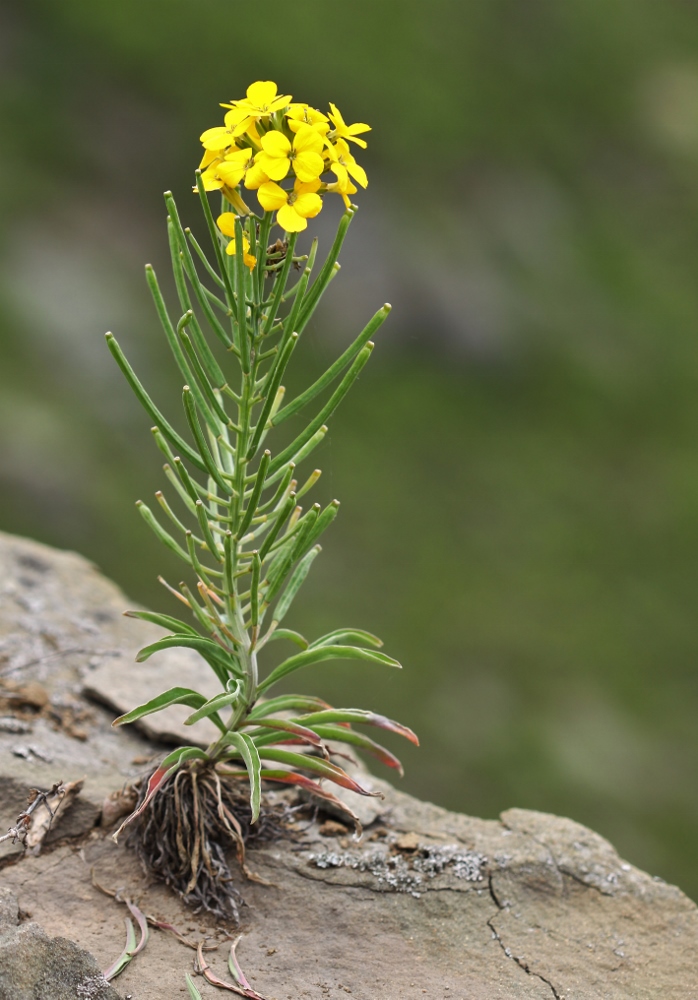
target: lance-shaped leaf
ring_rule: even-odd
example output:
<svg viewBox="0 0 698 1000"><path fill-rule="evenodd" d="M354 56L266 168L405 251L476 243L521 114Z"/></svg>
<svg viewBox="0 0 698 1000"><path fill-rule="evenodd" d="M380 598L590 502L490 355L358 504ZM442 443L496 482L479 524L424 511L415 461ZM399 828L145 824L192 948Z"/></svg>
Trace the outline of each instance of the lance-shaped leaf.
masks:
<svg viewBox="0 0 698 1000"><path fill-rule="evenodd" d="M226 267L218 231L216 227L207 194L205 190L201 176L200 168L196 173L196 182L202 208L216 256L220 274L225 284L226 294L231 310L235 310L235 298Z"/></svg>
<svg viewBox="0 0 698 1000"><path fill-rule="evenodd" d="M253 725L261 727L249 734L258 747L263 745L282 741L277 732L290 734L309 744L319 748L323 746L322 740L314 731L291 720L271 718L264 718L260 720L252 720L248 718L242 725L247 726Z"/></svg>
<svg viewBox="0 0 698 1000"><path fill-rule="evenodd" d="M116 727L136 721L148 715L153 714L173 705L181 704L198 709L207 703L205 697L199 693L191 689L180 687L174 687L114 720L112 726ZM219 716L211 719L221 731L225 731L225 727Z"/></svg>
<svg viewBox="0 0 698 1000"><path fill-rule="evenodd" d="M276 426L295 414L326 388L344 369L355 357L386 319L391 309L390 305L386 303L372 318L364 329L355 340L319 379L287 405L277 412L272 423Z"/></svg>
<svg viewBox="0 0 698 1000"><path fill-rule="evenodd" d="M236 956L236 949L242 937L242 933L232 941L228 961L228 966L236 984L237 984L246 991L246 995L252 1000L267 1000L263 996L256 992L249 983L241 968Z"/></svg>
<svg viewBox="0 0 698 1000"><path fill-rule="evenodd" d="M293 458L299 450L318 432L338 406L351 387L370 357L374 345L370 341L360 352L335 391L320 412L308 425L305 429L290 445L274 458L270 466L270 475Z"/></svg>
<svg viewBox="0 0 698 1000"><path fill-rule="evenodd" d="M251 1000L265 1000L265 998L249 987L244 986L241 982L230 983L222 979L216 974L213 971L205 960L203 954L203 945L200 943L197 949L197 963L200 970L208 982L217 987L223 989L236 993Z"/></svg>
<svg viewBox="0 0 698 1000"><path fill-rule="evenodd" d="M135 394L148 414L164 436L196 467L205 472L206 468L201 458L173 428L152 401L132 369L118 343L110 332L105 335L110 352L114 357Z"/></svg>
<svg viewBox="0 0 698 1000"><path fill-rule="evenodd" d="M294 570L288 583L277 603L274 612L274 620L281 622L290 608L292 602L307 576L313 561L321 551L321 547L317 544L302 558Z"/></svg>
<svg viewBox="0 0 698 1000"><path fill-rule="evenodd" d="M304 649L308 649L309 645L308 640L298 632L292 630L281 628L275 628L267 637L265 641L268 643L276 640L283 639L290 641Z"/></svg>
<svg viewBox="0 0 698 1000"><path fill-rule="evenodd" d="M310 318L328 284L332 278L337 260L345 237L356 210L352 208L347 210L340 221L334 241L327 258L317 278L311 287L304 303L297 328L300 333Z"/></svg>
<svg viewBox="0 0 698 1000"><path fill-rule="evenodd" d="M202 1000L202 996L198 990L195 986L191 978L187 972L185 975L185 979L187 987L191 1000Z"/></svg>
<svg viewBox="0 0 698 1000"><path fill-rule="evenodd" d="M333 740L356 746L367 751L375 756L383 763L390 767L397 769L401 777L404 773L402 765L398 758L384 747L363 734L341 726L323 725L314 724L313 728L316 734L324 740Z"/></svg>
<svg viewBox="0 0 698 1000"><path fill-rule="evenodd" d="M316 712L300 717L297 721L314 728L315 724L336 723L355 723L375 726L394 733L407 739L415 745L419 747L419 740L415 733L407 727L384 716L368 711L357 709L330 709Z"/></svg>
<svg viewBox="0 0 698 1000"><path fill-rule="evenodd" d="M141 611L127 610L123 615L127 617L143 620L160 626L174 633L182 633L200 637L198 632L191 626L171 616L147 611Z"/></svg>
<svg viewBox="0 0 698 1000"><path fill-rule="evenodd" d="M137 946L134 925L130 918L125 918L126 934L126 944L124 949L120 956L113 962L111 966L102 973L105 980L109 982L118 976L128 965L132 959Z"/></svg>
<svg viewBox="0 0 698 1000"><path fill-rule="evenodd" d="M143 912L127 898L124 898L124 902L137 922L140 933L140 938L135 948L132 952L132 957L136 955L144 949L149 939L149 931L147 919Z"/></svg>
<svg viewBox="0 0 698 1000"><path fill-rule="evenodd" d="M306 770L313 772L361 795L381 797L382 793L371 791L365 788L356 781L339 766L317 757L285 750L264 747L259 749L259 755L262 760L269 760L284 764L295 769Z"/></svg>
<svg viewBox="0 0 698 1000"><path fill-rule="evenodd" d="M179 634L165 637L141 649L137 654L136 661L143 662L155 653L165 649L180 647L191 648L197 651L214 669L217 673L222 670L226 673L235 669L235 659L216 643L204 637Z"/></svg>
<svg viewBox="0 0 698 1000"><path fill-rule="evenodd" d="M140 514L156 536L163 544L177 555L181 559L191 565L191 561L188 554L164 528L163 529L151 511L141 500L136 502L136 506Z"/></svg>
<svg viewBox="0 0 698 1000"><path fill-rule="evenodd" d="M355 659L397 668L401 668L401 663L385 654L359 647L344 645L333 645L314 649L309 649L294 656L282 662L257 686L260 694L283 677L296 670L306 666L327 660L338 659Z"/></svg>
<svg viewBox="0 0 698 1000"><path fill-rule="evenodd" d="M266 319L262 331L262 337L266 337L270 332L277 315L283 294L285 290L292 261L297 235L298 234L294 233L290 235L285 259L282 266L275 279L274 290Z"/></svg>
<svg viewBox="0 0 698 1000"><path fill-rule="evenodd" d="M252 814L251 823L256 822L259 816L261 797L261 763L257 748L249 735L238 732L229 732L224 740L233 747L239 753L243 760L249 776L250 784L250 803Z"/></svg>
<svg viewBox="0 0 698 1000"><path fill-rule="evenodd" d="M224 494L230 496L233 492L232 488L223 478L215 462L202 432L191 391L189 386L184 386L182 396L186 417L194 438L205 469Z"/></svg>
<svg viewBox="0 0 698 1000"><path fill-rule="evenodd" d="M206 701L193 713L185 720L185 725L192 725L204 718L209 717L214 718L219 710L234 705L240 701L241 695L241 682L236 681L236 690L229 692L224 692ZM220 727L225 731L225 727Z"/></svg>
<svg viewBox="0 0 698 1000"><path fill-rule="evenodd" d="M353 628L346 628L344 629L339 629L322 636L309 644L312 649L351 642L373 647L378 648L383 647L383 642L376 636L364 630Z"/></svg>
<svg viewBox="0 0 698 1000"><path fill-rule="evenodd" d="M306 776L291 771L270 769L262 769L261 775L263 779L286 784L296 785L327 801L331 802L335 807L350 816L355 825L357 832L361 833L361 824L358 817L342 800L319 784Z"/></svg>
<svg viewBox="0 0 698 1000"><path fill-rule="evenodd" d="M247 720L253 720L263 718L273 714L278 711L288 711L292 710L304 712L330 710L331 706L320 698L304 695L288 694L261 701L248 713Z"/></svg>
<svg viewBox="0 0 698 1000"><path fill-rule="evenodd" d="M216 335L225 346L229 347L231 343L230 337L218 320L214 313L198 275L179 217L171 192L165 192L165 199L169 214L173 224L182 253L184 268L209 325Z"/></svg>
<svg viewBox="0 0 698 1000"><path fill-rule="evenodd" d="M171 775L175 773L182 764L191 759L197 759L208 760L207 754L198 747L180 747L167 756L149 778L144 798L140 804L122 823L111 838L116 842L123 829L143 813L154 796L162 787Z"/></svg>

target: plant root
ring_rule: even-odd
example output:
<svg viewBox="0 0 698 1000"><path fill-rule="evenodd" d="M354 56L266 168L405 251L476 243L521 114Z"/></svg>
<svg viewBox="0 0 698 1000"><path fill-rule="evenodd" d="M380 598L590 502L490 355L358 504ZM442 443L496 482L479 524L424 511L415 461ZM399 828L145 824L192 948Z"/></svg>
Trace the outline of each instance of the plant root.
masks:
<svg viewBox="0 0 698 1000"><path fill-rule="evenodd" d="M286 834L285 825L292 815L289 806L263 804L258 821L252 825L248 791L240 779L218 774L213 766L196 763L180 769L172 780L160 789L134 824L126 844L135 851L146 873L166 883L196 912L206 911L218 919L238 925L243 898L233 884L233 875L226 856L227 850L234 849L239 867L248 879L264 882L246 867L245 845L269 842ZM148 782L145 778L139 787L139 805L145 798Z"/></svg>

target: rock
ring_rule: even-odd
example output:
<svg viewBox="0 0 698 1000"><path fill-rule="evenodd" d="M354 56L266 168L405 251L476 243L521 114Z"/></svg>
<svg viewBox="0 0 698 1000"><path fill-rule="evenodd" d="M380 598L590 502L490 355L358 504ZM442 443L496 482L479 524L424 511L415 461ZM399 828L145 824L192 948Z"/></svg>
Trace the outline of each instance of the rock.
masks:
<svg viewBox="0 0 698 1000"><path fill-rule="evenodd" d="M93 956L62 936L50 939L36 923L20 923L17 901L7 889L0 889L0 1000L114 1000L119 1000L119 995L104 978Z"/></svg>
<svg viewBox="0 0 698 1000"><path fill-rule="evenodd" d="M400 793L381 778L361 776L385 797L370 800L361 843L337 818L298 816L295 836L248 852L248 866L271 885L239 880L238 887L246 900L238 958L253 987L270 1000L351 996L353 1000L419 1000L425 996L473 1000L696 1000L698 996L698 908L678 890L624 862L607 841L571 820L522 809L509 809L498 822L456 814ZM9 923L16 944L47 956L55 945L47 935L67 935L106 968L123 949L127 898L160 921L175 926L191 944L208 939L206 958L217 975L228 979L226 930L202 915L194 916L164 885L148 883L131 852L92 827L95 803L118 813L124 786L163 751L156 743L133 731L111 731L110 712L95 706L85 742L51 728L50 718L39 716L23 743L46 756L0 754L0 822L12 823L25 803L29 785L87 777L78 802L93 803L93 811L73 826L67 843L60 826L40 857L11 855L0 879L47 933L23 931L10 895L0 892L0 930ZM22 679L44 685L51 699L69 694L81 700L77 683L97 693L90 661L98 649L118 666L118 686L125 696L141 674L160 685L164 677L133 663L133 654L144 639L141 623L116 616L127 600L81 558L0 535L0 563L15 569L3 578L19 586L19 573L60 580L25 588L40 602L30 607L15 600L18 589L0 611L0 642L15 666L44 656ZM118 979L119 988L141 1000L185 996L184 972L194 975L193 954L172 933L153 929L148 944ZM96 623L79 642L74 619ZM17 744L16 734L0 732L0 750ZM51 635L59 654L48 659L44 635ZM57 970L68 943L50 953ZM81 996L74 993L33 993L32 997ZM140 698L157 694L143 685ZM110 614L99 620L102 603ZM110 899L97 885L119 896ZM362 800L346 798L354 809Z"/></svg>

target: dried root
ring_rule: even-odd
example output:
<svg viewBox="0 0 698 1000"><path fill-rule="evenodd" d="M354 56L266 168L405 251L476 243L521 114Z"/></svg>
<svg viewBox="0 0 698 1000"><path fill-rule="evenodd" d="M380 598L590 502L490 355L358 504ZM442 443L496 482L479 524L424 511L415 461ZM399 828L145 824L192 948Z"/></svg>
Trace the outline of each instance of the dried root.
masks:
<svg viewBox="0 0 698 1000"><path fill-rule="evenodd" d="M230 847L234 848L238 864L248 878L262 881L246 868L245 849L246 844L268 842L283 835L285 823L291 816L287 807L263 805L259 818L252 826L249 799L245 784L238 779L218 774L212 766L202 766L197 762L190 766L184 766L153 798L134 825L126 844L135 850L146 872L169 885L197 912L204 910L221 920L239 923L239 908L245 902L233 883L233 876L227 858ZM141 782L139 804L146 795L147 779Z"/></svg>

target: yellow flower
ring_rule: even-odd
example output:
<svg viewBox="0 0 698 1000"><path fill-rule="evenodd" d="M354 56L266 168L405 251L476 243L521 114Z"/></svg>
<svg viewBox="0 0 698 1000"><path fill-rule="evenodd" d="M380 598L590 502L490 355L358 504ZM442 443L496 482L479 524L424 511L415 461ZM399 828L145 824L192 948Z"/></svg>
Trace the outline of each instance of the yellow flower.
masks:
<svg viewBox="0 0 698 1000"><path fill-rule="evenodd" d="M211 128L202 133L200 139L205 149L216 151L225 149L230 146L235 144L235 137L243 133L247 127L246 121L247 113L234 108L224 115L225 126Z"/></svg>
<svg viewBox="0 0 698 1000"><path fill-rule="evenodd" d="M236 251L235 230L236 214L227 212L220 215L217 220L218 227L223 234L227 236L232 237L226 248L226 253L230 255L235 255ZM243 256L244 264L252 271L256 264L256 257L249 253L249 237L243 232Z"/></svg>
<svg viewBox="0 0 698 1000"><path fill-rule="evenodd" d="M339 184L346 185L349 175L355 179L363 188L367 187L368 182L366 172L355 160L349 149L348 143L339 138L334 145L330 144L327 149L330 157L329 169L336 174Z"/></svg>
<svg viewBox="0 0 698 1000"><path fill-rule="evenodd" d="M246 98L241 100L221 105L234 109L243 115L247 122L254 121L271 116L274 112L287 106L291 101L291 95L277 96L277 84L271 81L258 81L247 87Z"/></svg>
<svg viewBox="0 0 698 1000"><path fill-rule="evenodd" d="M257 190L263 184L271 180L256 160L250 166L246 172L244 181L245 187L249 190Z"/></svg>
<svg viewBox="0 0 698 1000"><path fill-rule="evenodd" d="M318 215L322 207L322 200L316 192L320 186L320 181L316 179L307 183L296 180L292 191L286 191L273 181L269 181L261 186L258 191L258 198L265 211L271 211L278 210L276 220L279 226L287 232L299 232L305 230L307 226L307 219Z"/></svg>
<svg viewBox="0 0 698 1000"><path fill-rule="evenodd" d="M347 209L351 208L351 202L348 195L356 193L358 189L347 175L346 179L342 182L338 181L327 185L327 192L336 193L340 194Z"/></svg>
<svg viewBox="0 0 698 1000"><path fill-rule="evenodd" d="M202 174L203 185L206 190L218 190L224 188L232 189L237 186L247 170L248 162L252 154L252 149L234 149L223 155L207 151L201 162L200 169L205 167Z"/></svg>
<svg viewBox="0 0 698 1000"><path fill-rule="evenodd" d="M304 103L295 103L290 105L286 113L287 121L290 130L295 133L304 125L309 125L316 129L323 137L329 129L329 122L328 117L317 110Z"/></svg>
<svg viewBox="0 0 698 1000"><path fill-rule="evenodd" d="M291 164L298 179L303 182L309 182L318 178L325 169L322 155L323 143L322 136L311 126L303 124L294 137L292 144L282 132L272 129L261 137L262 150L257 154L255 161L271 180L278 181L286 177Z"/></svg>
<svg viewBox="0 0 698 1000"><path fill-rule="evenodd" d="M330 103L331 112L329 117L335 126L330 138L340 138L352 141L363 148L367 148L367 143L362 139L357 138L358 134L371 130L371 127L363 123L356 123L352 125L347 125L338 109L334 104Z"/></svg>

